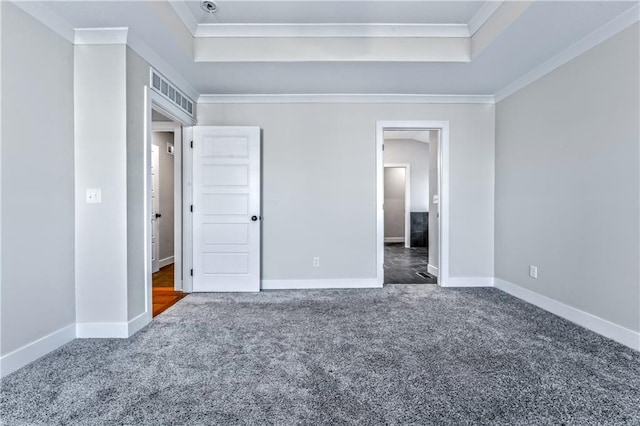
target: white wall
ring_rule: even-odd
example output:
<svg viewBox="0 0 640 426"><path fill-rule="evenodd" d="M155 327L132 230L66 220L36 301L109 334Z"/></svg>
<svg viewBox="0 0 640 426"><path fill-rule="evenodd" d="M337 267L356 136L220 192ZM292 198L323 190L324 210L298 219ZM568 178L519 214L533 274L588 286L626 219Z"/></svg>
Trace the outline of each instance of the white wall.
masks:
<svg viewBox="0 0 640 426"><path fill-rule="evenodd" d="M2 281L0 354L4 356L11 352L75 322L74 264L73 63L73 46L11 3L1 1L2 107L2 165L1 169L2 227Z"/></svg>
<svg viewBox="0 0 640 426"><path fill-rule="evenodd" d="M116 322L124 322L127 318L127 213L126 88L125 59L126 45L75 45L75 149L76 191L76 282L77 322L88 324ZM102 192L102 204L86 204L85 193L88 188L100 188Z"/></svg>
<svg viewBox="0 0 640 426"><path fill-rule="evenodd" d="M152 132L152 143L158 147L159 151L159 211L162 216L159 220L159 259L162 260L174 257L174 162L175 156L167 153L167 145L174 143L174 132Z"/></svg>
<svg viewBox="0 0 640 426"><path fill-rule="evenodd" d="M635 24L506 99L497 105L496 184L496 274L499 278L634 331L640 331L640 275L639 146L640 134L639 75L639 26ZM528 278L529 264L538 265L538 280Z"/></svg>
<svg viewBox="0 0 640 426"><path fill-rule="evenodd" d="M429 265L435 268L439 268L439 253L440 249L439 242L439 219L438 215L439 209L439 204L434 203L434 196L439 194L438 165L439 131L429 131L429 138L429 212Z"/></svg>
<svg viewBox="0 0 640 426"><path fill-rule="evenodd" d="M429 144L415 140L405 139L406 140L386 139L384 143L385 144L384 159L384 164L397 163L407 163L411 165L410 181L411 183L411 212L429 212Z"/></svg>
<svg viewBox="0 0 640 426"><path fill-rule="evenodd" d="M145 163L145 157L150 155L150 146L146 143L145 126L145 95L144 86L149 84L150 72L150 65L130 48L126 48L126 165L127 171L126 200L128 268L127 277L127 300L128 320L132 320L147 311L146 299L145 254L148 249L148 245L145 238L145 225L150 222L150 217L145 214L144 206L145 200L148 196L144 184L146 176L149 171Z"/></svg>
<svg viewBox="0 0 640 426"><path fill-rule="evenodd" d="M451 231L450 270L451 276L493 277L494 161L494 105L428 104L199 104L198 110L199 125L255 125L263 128L263 279L303 279L376 278L376 120L450 120L451 202ZM321 257L321 267L314 268L311 261L314 256Z"/></svg>
<svg viewBox="0 0 640 426"><path fill-rule="evenodd" d="M406 172L406 168L398 167L385 167L384 172L384 234L385 238L402 238L404 242L405 234L405 197L406 183L405 178Z"/></svg>

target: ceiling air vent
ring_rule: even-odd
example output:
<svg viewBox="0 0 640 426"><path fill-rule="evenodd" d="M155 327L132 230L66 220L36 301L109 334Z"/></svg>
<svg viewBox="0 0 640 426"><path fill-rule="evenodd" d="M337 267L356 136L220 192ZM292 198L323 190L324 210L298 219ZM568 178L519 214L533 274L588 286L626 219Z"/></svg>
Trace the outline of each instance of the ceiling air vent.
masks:
<svg viewBox="0 0 640 426"><path fill-rule="evenodd" d="M157 92L169 100L176 105L190 116L193 117L194 107L193 101L189 98L167 79L155 70L151 68L151 87Z"/></svg>

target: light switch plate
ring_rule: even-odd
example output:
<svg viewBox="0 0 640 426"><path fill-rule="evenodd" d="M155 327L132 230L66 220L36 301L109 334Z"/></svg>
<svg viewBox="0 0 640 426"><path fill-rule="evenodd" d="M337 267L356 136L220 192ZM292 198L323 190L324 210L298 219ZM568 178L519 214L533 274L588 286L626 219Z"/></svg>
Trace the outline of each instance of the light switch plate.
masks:
<svg viewBox="0 0 640 426"><path fill-rule="evenodd" d="M101 189L87 189L86 194L86 203L89 204L100 204L101 202Z"/></svg>

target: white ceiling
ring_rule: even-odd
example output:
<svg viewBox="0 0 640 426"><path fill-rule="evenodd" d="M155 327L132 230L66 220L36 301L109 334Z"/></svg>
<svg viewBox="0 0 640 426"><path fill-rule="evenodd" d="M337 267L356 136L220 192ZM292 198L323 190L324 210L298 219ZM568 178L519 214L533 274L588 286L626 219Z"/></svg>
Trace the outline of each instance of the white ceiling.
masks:
<svg viewBox="0 0 640 426"><path fill-rule="evenodd" d="M289 1L254 1L222 0L216 2L219 7L218 12L210 14L202 9L200 1L186 1L189 10L198 23L276 23L293 24L316 23L346 23L351 24L364 23L467 24L484 2L482 1L324 1Z"/></svg>
<svg viewBox="0 0 640 426"><path fill-rule="evenodd" d="M428 143L430 142L429 133L431 131L425 130L420 130L416 131L412 130L387 130L383 132L383 136L384 140L413 140Z"/></svg>
<svg viewBox="0 0 640 426"><path fill-rule="evenodd" d="M463 63L339 62L294 62L194 63L193 58L193 36L171 5L165 1L65 1L59 2L45 2L45 6L73 28L102 27L126 27L146 44L201 94L320 94L335 93L492 95L537 66L553 57L636 5L638 1L536 1L518 19L495 38L473 61ZM295 23L319 20L326 22L400 22L467 23L485 2L372 1L329 2L325 1L219 1L220 11L216 18L197 13L198 4L187 4L202 23L206 19L224 19L226 23L251 22L274 22Z"/></svg>

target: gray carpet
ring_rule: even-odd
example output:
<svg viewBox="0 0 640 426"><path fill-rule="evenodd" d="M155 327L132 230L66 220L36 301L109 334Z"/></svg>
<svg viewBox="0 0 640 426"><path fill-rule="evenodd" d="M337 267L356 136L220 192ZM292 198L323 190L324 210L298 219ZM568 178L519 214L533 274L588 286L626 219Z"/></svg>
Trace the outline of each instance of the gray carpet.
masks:
<svg viewBox="0 0 640 426"><path fill-rule="evenodd" d="M466 424L519 425L550 424L601 425L640 424L640 354L493 289L447 289L422 285L404 285L373 290L273 291L256 294L190 295L154 320L152 324L128 340L77 340L2 380L0 417L5 425L138 425L269 424Z"/></svg>

